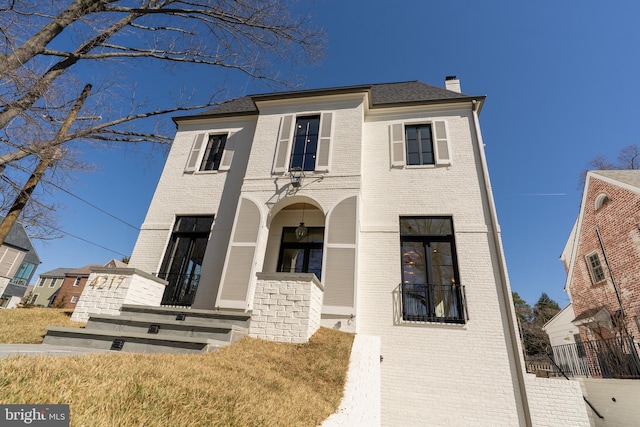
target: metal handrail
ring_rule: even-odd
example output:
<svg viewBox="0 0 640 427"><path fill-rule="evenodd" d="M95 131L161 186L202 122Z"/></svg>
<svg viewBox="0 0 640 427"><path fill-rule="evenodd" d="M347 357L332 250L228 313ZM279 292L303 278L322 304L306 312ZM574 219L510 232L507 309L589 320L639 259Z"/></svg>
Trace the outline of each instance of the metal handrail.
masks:
<svg viewBox="0 0 640 427"><path fill-rule="evenodd" d="M403 320L408 321L431 322L458 323L464 323L468 320L468 316L464 286L459 284L453 283L449 285L441 285L422 283L401 283L399 287L401 295L402 313Z"/></svg>

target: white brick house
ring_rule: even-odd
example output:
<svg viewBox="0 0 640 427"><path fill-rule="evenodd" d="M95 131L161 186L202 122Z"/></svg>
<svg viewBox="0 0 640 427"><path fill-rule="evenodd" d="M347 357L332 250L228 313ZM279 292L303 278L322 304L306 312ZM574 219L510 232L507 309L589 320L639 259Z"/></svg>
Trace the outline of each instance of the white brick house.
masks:
<svg viewBox="0 0 640 427"><path fill-rule="evenodd" d="M500 239L478 120L485 96L461 95L459 81L450 78L443 89L417 82L368 85L249 96L233 100L203 114L175 118L177 134L128 266L164 277L169 283L162 302L202 309L229 308L252 310L257 277L268 273L270 281L291 277L291 273L315 273L324 290L321 325L381 337L381 412L382 425L531 425L531 415Z"/></svg>

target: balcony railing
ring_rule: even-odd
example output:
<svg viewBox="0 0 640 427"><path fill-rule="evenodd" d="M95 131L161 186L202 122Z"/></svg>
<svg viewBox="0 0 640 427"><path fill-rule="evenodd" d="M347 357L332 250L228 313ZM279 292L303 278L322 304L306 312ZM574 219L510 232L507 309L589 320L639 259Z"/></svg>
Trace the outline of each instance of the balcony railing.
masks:
<svg viewBox="0 0 640 427"><path fill-rule="evenodd" d="M196 291L199 283L200 275L196 274L167 274L159 273L158 277L167 281L168 283L165 289L161 303L162 305L179 306L191 306L195 297Z"/></svg>
<svg viewBox="0 0 640 427"><path fill-rule="evenodd" d="M585 376L605 378L640 379L640 344L635 342L632 336L624 336L608 339L584 341L583 342L552 347L552 356L555 363L566 376Z"/></svg>
<svg viewBox="0 0 640 427"><path fill-rule="evenodd" d="M405 321L428 322L457 323L465 323L468 319L464 286L457 284L445 285L402 283L400 284L402 311L402 319Z"/></svg>

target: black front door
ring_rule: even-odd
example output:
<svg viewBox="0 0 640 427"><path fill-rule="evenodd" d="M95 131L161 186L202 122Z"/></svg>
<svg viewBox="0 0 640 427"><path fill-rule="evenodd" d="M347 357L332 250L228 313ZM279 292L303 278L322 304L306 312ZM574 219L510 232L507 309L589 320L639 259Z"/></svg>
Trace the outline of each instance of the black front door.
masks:
<svg viewBox="0 0 640 427"><path fill-rule="evenodd" d="M213 220L213 216L185 216L177 218L171 238L160 270L159 277L165 279L168 283L162 299L162 305L183 305L187 306L192 304L199 283L202 265Z"/></svg>

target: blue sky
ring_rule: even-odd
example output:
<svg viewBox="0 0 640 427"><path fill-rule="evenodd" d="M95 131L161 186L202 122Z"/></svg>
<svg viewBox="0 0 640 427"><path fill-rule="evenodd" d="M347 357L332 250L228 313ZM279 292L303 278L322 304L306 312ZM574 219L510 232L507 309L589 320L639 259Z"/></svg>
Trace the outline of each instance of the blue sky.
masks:
<svg viewBox="0 0 640 427"><path fill-rule="evenodd" d="M315 24L327 30L326 56L318 66L297 68L306 88L416 80L441 87L446 75L458 75L464 94L488 96L480 118L512 288L532 305L544 291L563 307L569 300L562 290L566 276L559 257L579 209L578 177L590 159L599 154L614 159L622 147L636 143L640 89L638 47L640 43L640 2L620 1L608 4L589 0L520 2L502 1L315 0L304 4L313 14ZM96 165L95 171L75 176L75 181L66 185L70 191L137 227L141 225L164 163L165 151L143 146L129 149L86 150L86 159ZM54 194L65 207L60 212L62 229L115 251L106 250L71 237L35 244L42 262L36 274L60 267L78 267L92 263L102 263L132 252L138 231L59 191ZM168 76L149 67L142 73L133 73L125 85L136 85L141 96L167 98L183 87L205 100L215 79L224 79L231 96L265 92L270 90L239 75L219 75L199 69L187 72L176 69Z"/></svg>

